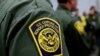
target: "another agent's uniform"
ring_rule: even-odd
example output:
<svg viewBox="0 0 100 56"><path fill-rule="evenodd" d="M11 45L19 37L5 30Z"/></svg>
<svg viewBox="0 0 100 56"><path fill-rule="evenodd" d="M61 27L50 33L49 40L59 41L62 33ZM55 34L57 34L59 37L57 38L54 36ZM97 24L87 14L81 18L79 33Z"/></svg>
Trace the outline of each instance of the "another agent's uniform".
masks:
<svg viewBox="0 0 100 56"><path fill-rule="evenodd" d="M89 41L90 42L87 38L85 35L86 34L85 31L83 23L81 23L81 22L78 18L77 20L75 16L74 18L71 12L71 11L66 8L62 6L59 6L56 12L55 13L56 16L58 16L57 19L60 20L60 23L62 26L65 37L66 44L68 48L69 54L71 56L88 56L89 52L90 45L88 44L91 44L87 42Z"/></svg>
<svg viewBox="0 0 100 56"><path fill-rule="evenodd" d="M49 5L48 0L4 0L4 1L0 3L0 56L55 56L53 55L62 56L68 56L68 54L64 39L60 26L60 25L54 17L52 8L50 4Z"/></svg>

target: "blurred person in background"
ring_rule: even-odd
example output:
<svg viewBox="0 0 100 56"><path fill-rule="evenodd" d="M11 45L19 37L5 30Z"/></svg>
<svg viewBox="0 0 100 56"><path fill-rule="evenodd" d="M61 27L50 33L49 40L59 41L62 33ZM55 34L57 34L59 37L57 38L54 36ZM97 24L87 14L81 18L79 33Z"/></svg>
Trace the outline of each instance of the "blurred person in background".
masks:
<svg viewBox="0 0 100 56"><path fill-rule="evenodd" d="M87 21L86 32L88 32L88 38L90 38L92 42L91 45L91 50L96 50L92 47L94 47L96 39L95 34L97 22L98 20L96 8L95 8L93 5L90 9Z"/></svg>
<svg viewBox="0 0 100 56"><path fill-rule="evenodd" d="M90 52L90 42L91 42L87 37L87 33L85 32L85 28L82 22L78 19L77 20L75 16L73 16L72 12L76 10L77 8L77 0L58 0L59 5L56 11L55 10L55 15L59 21L61 25L61 26L63 29L64 34L66 43L69 53L70 56L89 56Z"/></svg>

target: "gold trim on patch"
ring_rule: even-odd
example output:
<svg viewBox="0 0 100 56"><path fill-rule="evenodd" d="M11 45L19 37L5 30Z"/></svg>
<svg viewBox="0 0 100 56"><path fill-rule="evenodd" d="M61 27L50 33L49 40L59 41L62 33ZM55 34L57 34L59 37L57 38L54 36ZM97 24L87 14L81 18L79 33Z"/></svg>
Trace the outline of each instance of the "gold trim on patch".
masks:
<svg viewBox="0 0 100 56"><path fill-rule="evenodd" d="M33 22L29 27L29 29L35 42L40 55L40 56L44 56L43 55L41 51L38 43L33 32L31 28L36 22L47 19L52 21L56 23L59 27L59 32L60 36L58 37L60 37L59 42L61 43L58 45L57 43L56 46L57 44L59 48L59 46L60 45L61 47L61 54L53 55L56 56L63 56L62 45L62 44L61 31L59 23L54 20L50 18L44 17L45 18L41 18ZM50 51L51 52L53 52L57 50L55 47L55 50L53 50L53 48L51 49L54 51ZM48 50L45 49L45 51L48 51ZM39 38L38 41L40 40ZM51 42L50 44L52 44ZM44 28L44 30L45 30L45 29ZM51 31L52 31L52 30L51 29ZM57 35L56 34L56 36L57 36ZM57 40L56 39L56 41L57 41ZM41 46L41 45L40 44L40 46Z"/></svg>

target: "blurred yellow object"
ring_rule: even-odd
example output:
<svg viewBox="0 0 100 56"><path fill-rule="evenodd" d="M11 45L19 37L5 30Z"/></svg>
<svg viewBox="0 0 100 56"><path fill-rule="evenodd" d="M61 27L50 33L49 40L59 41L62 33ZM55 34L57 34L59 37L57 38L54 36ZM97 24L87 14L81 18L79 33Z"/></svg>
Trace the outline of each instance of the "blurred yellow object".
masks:
<svg viewBox="0 0 100 56"><path fill-rule="evenodd" d="M85 29L83 23L80 21L76 21L74 25L75 29L76 28L80 35L85 34Z"/></svg>

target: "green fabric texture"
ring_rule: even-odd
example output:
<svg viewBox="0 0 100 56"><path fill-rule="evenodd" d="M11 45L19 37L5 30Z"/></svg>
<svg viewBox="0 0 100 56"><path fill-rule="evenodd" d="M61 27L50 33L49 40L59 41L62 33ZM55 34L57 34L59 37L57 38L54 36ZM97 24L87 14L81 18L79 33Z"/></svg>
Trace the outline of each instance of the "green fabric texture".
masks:
<svg viewBox="0 0 100 56"><path fill-rule="evenodd" d="M51 18L57 21L55 17L54 16L53 10L51 4L48 4L50 3L46 1L48 0L4 0L0 5L0 56L39 56L39 53L37 49L36 45L30 32L28 28L31 23L36 20L40 18L46 17ZM63 52L63 56L70 56L68 55L67 46L66 48L64 37L62 32L61 36L62 34L62 44Z"/></svg>

